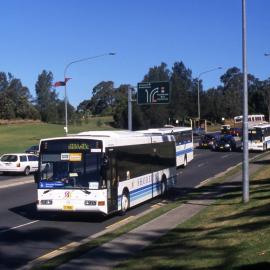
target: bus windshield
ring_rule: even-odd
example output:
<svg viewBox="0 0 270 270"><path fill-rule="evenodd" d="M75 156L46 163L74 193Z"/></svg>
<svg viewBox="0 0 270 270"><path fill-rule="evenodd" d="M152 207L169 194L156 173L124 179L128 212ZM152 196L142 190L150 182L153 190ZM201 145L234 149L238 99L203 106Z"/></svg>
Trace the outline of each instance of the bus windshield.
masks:
<svg viewBox="0 0 270 270"><path fill-rule="evenodd" d="M82 156L80 161L61 160L61 154L41 154L40 181L39 188L88 188L86 189L94 188L98 188L100 179L100 173L101 155L96 153L77 153L76 152L77 156Z"/></svg>
<svg viewBox="0 0 270 270"><path fill-rule="evenodd" d="M86 141L78 140L74 141L70 140L59 140L57 141L47 141L41 144L39 176L39 188L53 189L58 188L62 188L77 189L81 188L86 189L98 189L101 175L100 175L102 155L101 150L98 146L97 142L91 141Z"/></svg>
<svg viewBox="0 0 270 270"><path fill-rule="evenodd" d="M262 139L263 135L261 130L250 130L248 136L248 140L253 141L262 141Z"/></svg>

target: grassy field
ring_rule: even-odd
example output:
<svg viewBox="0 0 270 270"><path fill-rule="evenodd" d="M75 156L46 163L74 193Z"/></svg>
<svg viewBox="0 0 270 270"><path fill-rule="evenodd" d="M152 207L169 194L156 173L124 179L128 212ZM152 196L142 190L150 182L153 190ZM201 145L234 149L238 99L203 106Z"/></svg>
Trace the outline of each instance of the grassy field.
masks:
<svg viewBox="0 0 270 270"><path fill-rule="evenodd" d="M24 124L20 123L21 124L0 125L0 154L7 153L15 152L19 152L23 151L30 146L39 143L40 138L45 138L57 136L63 136L64 132L63 125L50 124L42 123L28 123ZM87 123L83 123L80 125L69 125L69 133L76 133L81 131L94 130L107 130L114 129L108 124L112 121L112 117L99 117L95 118L91 118Z"/></svg>
<svg viewBox="0 0 270 270"><path fill-rule="evenodd" d="M185 223L180 225L175 229L132 259L125 262L115 269L121 270L126 269L131 270L136 269L173 269L188 270L192 269L196 270L233 269L237 270L254 269L270 269L270 178L270 160L263 162L261 169L251 177L250 188L250 203L243 205L242 198L241 183L235 183L228 193L224 193L218 201ZM226 183L220 185L226 186Z"/></svg>

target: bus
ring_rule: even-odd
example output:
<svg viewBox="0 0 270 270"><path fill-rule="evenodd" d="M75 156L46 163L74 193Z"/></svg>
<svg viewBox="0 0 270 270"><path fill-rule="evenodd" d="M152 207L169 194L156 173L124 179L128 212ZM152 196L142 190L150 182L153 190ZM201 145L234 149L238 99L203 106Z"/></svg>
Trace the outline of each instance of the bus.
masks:
<svg viewBox="0 0 270 270"><path fill-rule="evenodd" d="M263 124L252 126L254 127L249 128L248 133L248 149L250 150L261 151L265 151L270 148L270 123L266 123L268 124Z"/></svg>
<svg viewBox="0 0 270 270"><path fill-rule="evenodd" d="M131 207L157 196L166 193L176 182L175 140L173 135L158 135L148 136L136 132L118 131L91 131L63 137L44 139L40 141L39 169L35 176L35 181L37 185L37 211L46 211L98 212L105 215L119 211L123 214Z"/></svg>
<svg viewBox="0 0 270 270"><path fill-rule="evenodd" d="M264 124L262 123L267 123L265 119L265 116L261 114L257 114L255 115L248 115L248 126L251 127L255 125ZM243 116L235 116L234 119L234 126L236 127L240 127L241 129L243 122Z"/></svg>
<svg viewBox="0 0 270 270"><path fill-rule="evenodd" d="M177 167L186 167L188 163L192 160L194 156L193 149L193 141L192 128L190 127L176 127L168 125L167 125L162 128L156 128L145 130L138 131L144 134L159 135L172 135L175 137L176 151L176 163Z"/></svg>

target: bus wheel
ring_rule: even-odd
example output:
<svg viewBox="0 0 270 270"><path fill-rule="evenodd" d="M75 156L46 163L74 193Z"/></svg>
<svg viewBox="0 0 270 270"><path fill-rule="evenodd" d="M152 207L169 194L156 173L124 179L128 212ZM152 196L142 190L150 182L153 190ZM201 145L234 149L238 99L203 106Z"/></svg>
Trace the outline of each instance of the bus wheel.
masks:
<svg viewBox="0 0 270 270"><path fill-rule="evenodd" d="M30 174L30 168L28 167L26 167L24 171L24 175L27 176Z"/></svg>
<svg viewBox="0 0 270 270"><path fill-rule="evenodd" d="M187 156L185 154L184 161L184 162L182 166L184 169L187 165Z"/></svg>
<svg viewBox="0 0 270 270"><path fill-rule="evenodd" d="M166 196L167 194L167 180L166 176L164 176L162 177L161 186L161 196Z"/></svg>
<svg viewBox="0 0 270 270"><path fill-rule="evenodd" d="M121 200L121 208L120 213L121 215L125 215L126 212L129 207L129 197L128 192L124 191L126 192L123 192Z"/></svg>

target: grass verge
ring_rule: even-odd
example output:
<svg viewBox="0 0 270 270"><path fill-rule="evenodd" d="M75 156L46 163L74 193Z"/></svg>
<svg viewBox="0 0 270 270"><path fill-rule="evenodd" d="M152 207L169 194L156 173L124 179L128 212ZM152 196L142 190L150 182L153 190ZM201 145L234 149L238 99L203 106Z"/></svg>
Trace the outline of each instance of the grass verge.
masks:
<svg viewBox="0 0 270 270"><path fill-rule="evenodd" d="M230 269L238 270L251 269L270 269L270 214L270 160L266 160L258 164L261 165L259 170L251 176L250 187L250 201L247 205L242 203L242 187L240 182L218 184L227 191L220 194L220 198L213 204L185 223L180 225L139 254L132 259L127 261L115 268L119 270L146 269L179 269L183 270ZM211 184L207 189L211 189Z"/></svg>
<svg viewBox="0 0 270 270"><path fill-rule="evenodd" d="M64 136L64 132L63 125L49 124L44 123L40 122L34 123L26 123L24 124L20 124L0 125L0 154L6 153L23 152L25 151L25 149L32 145L39 144L40 139L58 136ZM69 133L75 133L83 131L92 130L107 130L114 129L109 125L112 121L112 117L94 117L90 119L89 118L88 123L83 123L79 125L69 125Z"/></svg>

